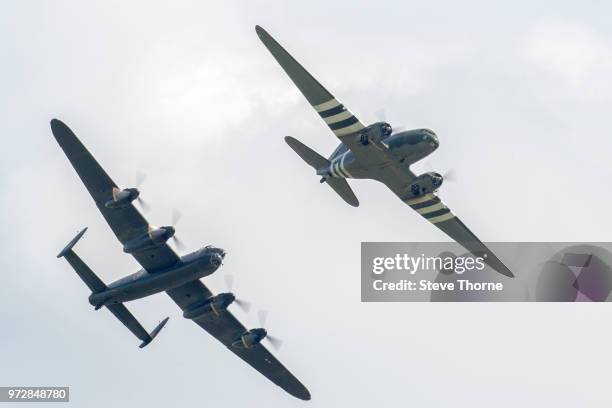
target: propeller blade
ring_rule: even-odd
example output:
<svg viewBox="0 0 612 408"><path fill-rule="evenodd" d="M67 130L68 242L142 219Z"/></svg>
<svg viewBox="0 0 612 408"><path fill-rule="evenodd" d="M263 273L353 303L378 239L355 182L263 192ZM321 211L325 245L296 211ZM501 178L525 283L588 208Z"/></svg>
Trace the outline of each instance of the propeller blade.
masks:
<svg viewBox="0 0 612 408"><path fill-rule="evenodd" d="M242 299L236 298L235 297L234 303L242 309L245 313L249 313L249 312L251 308L251 303ZM227 288L229 292L232 292L233 285L234 283L234 279L233 275L225 275L224 277L226 285Z"/></svg>
<svg viewBox="0 0 612 408"><path fill-rule="evenodd" d="M137 188L141 186L144 182L146 178L146 175L142 172L138 171L136 174L135 181L135 187Z"/></svg>
<svg viewBox="0 0 612 408"><path fill-rule="evenodd" d="M441 172L441 174L445 182L455 182L456 180L456 173L454 169L450 168L445 171ZM427 161L424 164L426 171L435 171L435 169L431 162Z"/></svg>
<svg viewBox="0 0 612 408"><path fill-rule="evenodd" d="M270 343L273 348L278 349L280 348L282 344L282 340L276 337L272 336L268 334L266 337ZM258 313L258 317L260 324L261 327L265 327L268 315L268 312L265 310L259 310Z"/></svg>
<svg viewBox="0 0 612 408"><path fill-rule="evenodd" d="M375 115L378 121L381 122L389 123L387 120L387 116L386 109L382 108L375 111ZM398 133L403 131L407 129L407 126L403 125L393 124L391 124L393 133Z"/></svg>
<svg viewBox="0 0 612 408"><path fill-rule="evenodd" d="M276 350L280 349L283 343L283 341L275 336L267 335L266 337L268 340L271 346Z"/></svg>
<svg viewBox="0 0 612 408"><path fill-rule="evenodd" d="M450 169L443 173L443 177L445 181L453 182L456 181L456 175L454 169Z"/></svg>
<svg viewBox="0 0 612 408"><path fill-rule="evenodd" d="M141 197L138 197L137 200L141 208L144 212L148 212L152 209L151 208Z"/></svg>
<svg viewBox="0 0 612 408"><path fill-rule="evenodd" d="M258 316L259 322L261 327L265 327L267 319L268 313L266 310L259 310L258 312Z"/></svg>
<svg viewBox="0 0 612 408"><path fill-rule="evenodd" d="M182 213L179 211L175 209L174 209L172 213L172 225L175 226L179 222L182 217Z"/></svg>
<svg viewBox="0 0 612 408"><path fill-rule="evenodd" d="M251 303L247 301L240 299L236 298L234 301L234 303L238 306L246 313L247 313L250 311L251 307Z"/></svg>
<svg viewBox="0 0 612 408"><path fill-rule="evenodd" d="M174 243L178 250L183 251L185 248L185 246L183 242L175 235L172 238L174 242Z"/></svg>
<svg viewBox="0 0 612 408"><path fill-rule="evenodd" d="M227 289L231 292L233 287L234 279L233 275L225 275L224 277Z"/></svg>

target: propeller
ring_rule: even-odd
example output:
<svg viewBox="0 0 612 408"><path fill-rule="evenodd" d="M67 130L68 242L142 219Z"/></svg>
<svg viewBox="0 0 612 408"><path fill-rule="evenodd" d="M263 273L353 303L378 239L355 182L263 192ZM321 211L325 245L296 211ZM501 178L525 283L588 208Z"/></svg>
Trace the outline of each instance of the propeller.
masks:
<svg viewBox="0 0 612 408"><path fill-rule="evenodd" d="M135 179L135 187L138 189L144 182L146 178L146 175L142 172L138 171L136 174ZM144 212L148 212L151 211L151 208L144 199L142 199L140 195L139 196L136 200L139 204L141 208Z"/></svg>
<svg viewBox="0 0 612 408"><path fill-rule="evenodd" d="M251 303L242 299L235 297L234 303L238 306L246 313L250 312L251 307ZM233 287L234 279L233 275L225 275L224 277L228 291L231 292Z"/></svg>
<svg viewBox="0 0 612 408"><path fill-rule="evenodd" d="M146 179L146 174L140 171L137 171L135 177L135 187L138 188L143 184Z"/></svg>
<svg viewBox="0 0 612 408"><path fill-rule="evenodd" d="M382 122L389 123L387 120L386 109L382 108L375 111L375 115L378 121ZM398 133L404 130L406 130L406 126L402 125L390 124L393 130L393 133Z"/></svg>
<svg viewBox="0 0 612 408"><path fill-rule="evenodd" d="M283 342L278 338L274 336L272 336L268 334L266 337L266 338L274 349L278 351L281 347Z"/></svg>
<svg viewBox="0 0 612 408"><path fill-rule="evenodd" d="M181 240L175 235L173 235L172 239L177 249L181 251L185 250L186 247L182 240Z"/></svg>
<svg viewBox="0 0 612 408"><path fill-rule="evenodd" d="M451 168L444 171L441 174L444 180L444 182L453 182L457 181L455 169ZM435 171L434 166L430 163L432 162L426 161L425 166L428 170L429 171Z"/></svg>
<svg viewBox="0 0 612 408"><path fill-rule="evenodd" d="M382 122L386 122L386 110L383 108L381 108L375 111L375 115L377 119L378 120Z"/></svg>
<svg viewBox="0 0 612 408"><path fill-rule="evenodd" d="M149 206L140 196L135 200L139 203L139 204L141 208L144 212L150 212L151 210L150 204Z"/></svg>
<svg viewBox="0 0 612 408"><path fill-rule="evenodd" d="M442 173L442 175L445 181L454 182L456 181L456 175L454 169L451 168L451 169L446 170L446 172Z"/></svg>
<svg viewBox="0 0 612 408"><path fill-rule="evenodd" d="M269 341L270 345L276 350L280 349L282 345L283 341L277 337L267 334L265 338ZM265 324L267 320L268 312L265 310L259 310L258 313L258 317L260 324L261 327L265 327Z"/></svg>
<svg viewBox="0 0 612 408"><path fill-rule="evenodd" d="M258 319L261 326L264 327L266 324L268 313L268 311L266 310L259 310L258 313Z"/></svg>
<svg viewBox="0 0 612 408"><path fill-rule="evenodd" d="M178 210L174 209L172 213L172 226L175 227L176 225L182 217L182 213ZM185 249L186 247L182 240L179 239L175 233L172 237L174 243L177 249L181 251Z"/></svg>
<svg viewBox="0 0 612 408"><path fill-rule="evenodd" d="M175 209L174 209L172 213L172 225L176 225L180 220L182 218L182 214L179 210Z"/></svg>

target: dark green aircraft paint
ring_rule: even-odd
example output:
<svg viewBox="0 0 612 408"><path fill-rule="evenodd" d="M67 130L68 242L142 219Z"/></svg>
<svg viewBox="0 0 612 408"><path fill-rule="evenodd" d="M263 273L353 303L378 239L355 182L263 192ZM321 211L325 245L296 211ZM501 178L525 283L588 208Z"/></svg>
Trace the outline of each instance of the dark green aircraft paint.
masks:
<svg viewBox="0 0 612 408"><path fill-rule="evenodd" d="M260 26L256 26L257 35L276 60L330 129L342 141L328 160L289 135L285 140L294 151L315 170L323 182L328 183L349 205L358 206L359 202L346 180L351 178L376 180L384 184L403 201L418 213L472 253L484 257L486 263L503 275L513 277L512 272L498 259L436 195L443 181L442 175L432 172L417 176L410 169L411 165L429 155L439 147L439 140L435 133L428 129L418 129L394 133L389 123L379 122L366 126L300 65L289 53Z"/></svg>
<svg viewBox="0 0 612 408"><path fill-rule="evenodd" d="M236 299L232 293L222 293L215 296L199 279L214 273L220 267L225 256L225 251L210 245L183 256L178 256L166 242L176 234L173 226L155 228L150 225L132 203L141 194L136 188L119 189L71 130L61 121L55 119L50 122L53 134L91 195L96 205L123 246L124 252L131 254L144 269L107 285L90 269L74 251L73 247L87 230L83 230L57 255L66 259L92 292L88 300L96 309L107 307L141 342L141 348L149 344L167 323L167 317L149 334L122 303L165 291L182 310L185 318L192 320L213 336L235 354L274 383L295 397L305 400L310 399L310 392L261 343L267 336L266 330L260 328L248 330L235 318L228 308Z"/></svg>

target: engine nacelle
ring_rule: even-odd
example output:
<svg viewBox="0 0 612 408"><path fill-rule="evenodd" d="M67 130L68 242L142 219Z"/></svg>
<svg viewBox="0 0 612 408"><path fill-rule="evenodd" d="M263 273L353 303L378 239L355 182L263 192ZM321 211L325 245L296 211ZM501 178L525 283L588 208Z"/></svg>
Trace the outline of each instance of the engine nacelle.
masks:
<svg viewBox="0 0 612 408"><path fill-rule="evenodd" d="M123 251L126 253L132 253L153 248L162 245L175 234L175 229L171 226L164 226L156 229L150 229L147 233L128 241L124 244Z"/></svg>
<svg viewBox="0 0 612 408"><path fill-rule="evenodd" d="M424 174L417 177L411 184L409 189L409 193L411 197L417 197L425 194L434 192L439 189L443 182L443 178L441 174L434 172L429 172Z"/></svg>
<svg viewBox="0 0 612 408"><path fill-rule="evenodd" d="M187 309L183 313L183 317L189 319L208 317L213 319L219 317L235 300L235 296L231 293L222 293L206 300L205 302L194 305Z"/></svg>
<svg viewBox="0 0 612 408"><path fill-rule="evenodd" d="M386 138L392 134L392 129L391 125L385 122L377 122L367 127L366 129L362 130L359 137L360 141L363 145L367 145L371 142L376 144Z"/></svg>
<svg viewBox="0 0 612 408"><path fill-rule="evenodd" d="M236 340L232 343L232 347L247 349L251 348L256 345L260 343L267 335L267 331L262 328L255 328L257 329L252 329L244 333Z"/></svg>
<svg viewBox="0 0 612 408"><path fill-rule="evenodd" d="M138 198L140 193L138 189L134 188L128 188L120 190L114 186L112 193L113 198L105 203L105 207L110 208L120 208L128 205L132 202Z"/></svg>

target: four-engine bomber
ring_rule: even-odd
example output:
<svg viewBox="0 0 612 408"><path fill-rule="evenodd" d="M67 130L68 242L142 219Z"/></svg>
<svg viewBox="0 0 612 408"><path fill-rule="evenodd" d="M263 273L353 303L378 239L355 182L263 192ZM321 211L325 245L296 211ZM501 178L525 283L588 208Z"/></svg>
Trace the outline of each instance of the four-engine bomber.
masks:
<svg viewBox="0 0 612 408"><path fill-rule="evenodd" d="M240 304L233 293L213 294L200 280L216 271L222 264L227 253L222 249L210 245L180 257L166 242L172 237L178 245L175 226L152 227L132 203L136 200L142 201L138 188L119 189L76 136L64 123L54 119L51 123L52 132L117 238L123 245L123 251L133 256L142 266L142 270L106 285L72 249L87 229L80 231L57 256L66 259L92 292L88 300L96 310L106 306L132 333L142 341L141 348L149 344L167 323L168 318L163 319L150 333L145 330L123 303L165 291L181 309L185 318L194 322L217 339L231 351L285 391L300 399L310 399L310 394L306 387L278 361L262 343L265 338L274 345L273 338L269 337L266 330L261 328L248 330L234 317L229 308L234 302Z"/></svg>

